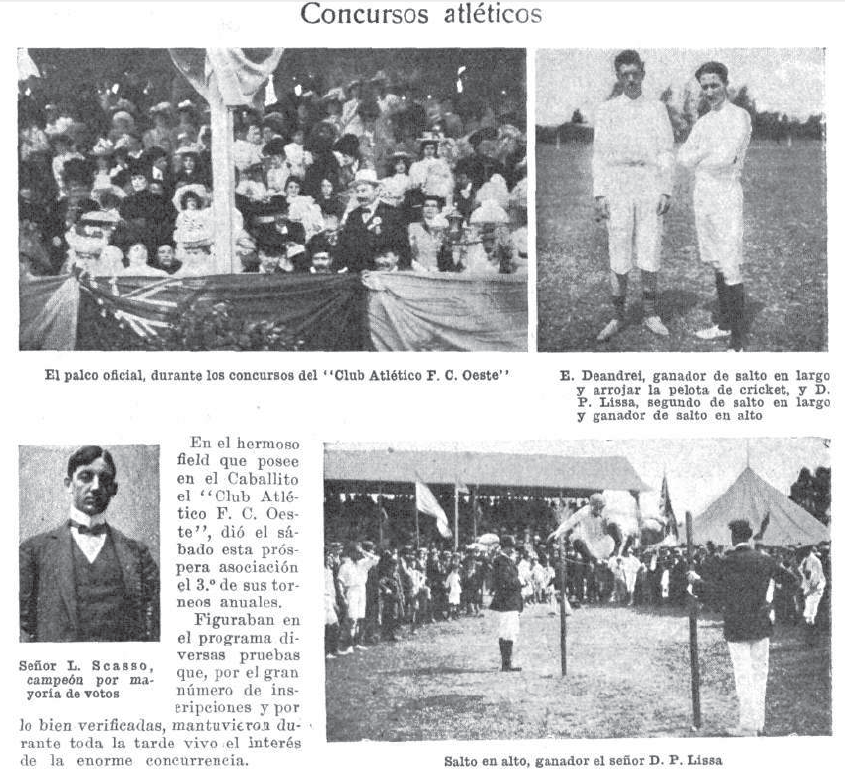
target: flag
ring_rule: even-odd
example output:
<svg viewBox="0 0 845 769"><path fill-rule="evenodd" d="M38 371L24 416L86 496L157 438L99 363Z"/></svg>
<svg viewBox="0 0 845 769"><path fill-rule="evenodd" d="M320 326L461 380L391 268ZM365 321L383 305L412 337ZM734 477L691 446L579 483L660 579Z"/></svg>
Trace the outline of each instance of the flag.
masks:
<svg viewBox="0 0 845 769"><path fill-rule="evenodd" d="M669 494L667 477L664 475L662 483L659 507L660 516L664 522L665 537L661 544L670 545L676 545L680 542L678 523L673 510Z"/></svg>
<svg viewBox="0 0 845 769"><path fill-rule="evenodd" d="M415 492L416 500L416 509L420 512L435 518L438 531L442 537L447 538L453 536L448 524L447 516L431 491L419 478L416 482L416 488Z"/></svg>

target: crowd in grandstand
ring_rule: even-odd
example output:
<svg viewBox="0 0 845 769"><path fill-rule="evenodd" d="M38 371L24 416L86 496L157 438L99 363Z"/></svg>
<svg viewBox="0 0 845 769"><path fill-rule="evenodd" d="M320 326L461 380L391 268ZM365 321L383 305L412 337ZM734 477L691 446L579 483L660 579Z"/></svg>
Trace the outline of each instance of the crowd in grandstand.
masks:
<svg viewBox="0 0 845 769"><path fill-rule="evenodd" d="M266 273L320 273L407 270L480 274L516 272L526 265L526 148L523 113L462 102L453 82L443 84L442 93L419 95L396 74L379 71L341 83L300 85L271 104L240 109L234 116L232 155L236 176L234 224L235 271ZM199 97L173 102L134 76L110 87L85 84L55 103L43 103L28 90L19 96L19 203L21 271L23 279L81 269L96 277L125 275L188 276L215 273L211 134L209 109Z"/></svg>
<svg viewBox="0 0 845 769"><path fill-rule="evenodd" d="M453 549L447 541L435 536L416 544L412 531L412 516L405 516L405 526L389 528L396 540L383 536L384 542L379 548L370 539L327 543L325 550L325 634L327 659L362 651L381 642L395 642L421 631L425 625L478 617L490 603L490 565L496 549L472 543ZM654 608L664 606L683 607L688 599L688 573L691 569L706 579L716 573L724 549L711 544L696 547L692 564L687 563L686 548L676 545L624 548L606 560L591 558L577 543L567 541L564 550L566 581L566 612L590 604ZM546 606L546 611L559 612L562 569L557 545L546 541L552 523L510 529L494 525L502 521L490 505L485 513L488 531L501 535L518 530L517 565L526 605ZM796 579L774 585L771 607L778 622L798 624L806 620L805 605L812 586L807 564L817 558L823 578L817 620L814 613L810 639L830 622L830 546L766 548ZM327 498L327 533L373 530L373 521L388 514L385 501L373 502L369 495L348 496L342 501ZM502 500L501 516L512 518L521 510L527 522L542 516L534 514L550 505L537 500ZM719 594L705 592L699 597L705 610L720 611ZM587 503L573 501L566 508L569 513Z"/></svg>

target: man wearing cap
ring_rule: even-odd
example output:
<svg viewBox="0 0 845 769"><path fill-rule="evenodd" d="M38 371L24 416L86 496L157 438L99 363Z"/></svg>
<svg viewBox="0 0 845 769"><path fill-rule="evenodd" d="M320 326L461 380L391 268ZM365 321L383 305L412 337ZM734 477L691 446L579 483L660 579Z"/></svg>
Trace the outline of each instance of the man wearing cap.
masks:
<svg viewBox="0 0 845 769"><path fill-rule="evenodd" d="M694 571L688 571L688 582L695 587L703 585L715 594L723 606L724 632L733 666L736 689L739 701L739 726L728 731L733 736L757 736L762 734L765 724L765 703L769 661L769 640L772 633L774 614L772 604L775 581L793 583L795 578L773 558L755 549L753 542L753 529L747 519L737 519L729 523L732 547L714 566L712 579L704 580Z"/></svg>
<svg viewBox="0 0 845 769"><path fill-rule="evenodd" d="M337 268L346 267L349 271L358 272L375 267L375 253L386 244L393 246L403 260L407 255L407 238L403 230L400 213L394 208L378 200L379 184L375 170L365 169L358 172L351 187L357 206L349 214L339 238L337 250Z"/></svg>
<svg viewBox="0 0 845 769"><path fill-rule="evenodd" d="M57 528L27 539L20 546L20 629L22 642L106 642L159 640L159 570L146 545L127 537L105 521L106 510L118 490L115 464L110 452L98 446L83 446L69 457L64 483L70 497L70 519Z"/></svg>
<svg viewBox="0 0 845 769"><path fill-rule="evenodd" d="M625 320L625 306L629 273L635 261L640 270L643 296L643 322L648 330L660 336L669 335L657 311L657 283L661 252L662 216L669 210L672 182L674 138L666 107L662 102L643 97L642 84L645 74L644 64L636 51L624 50L615 57L614 66L619 94L601 104L596 112L593 151L593 189L596 220L607 223L611 287L614 315L597 336L597 341L605 342L621 330Z"/></svg>
<svg viewBox="0 0 845 769"><path fill-rule="evenodd" d="M492 589L494 594L489 608L499 613L498 633L502 672L519 672L521 668L513 666L513 648L519 634L519 615L523 609L522 586L515 559L516 551L514 537L505 534L501 539L499 551L493 559L492 568Z"/></svg>
<svg viewBox="0 0 845 769"><path fill-rule="evenodd" d="M740 179L752 131L751 117L747 111L727 100L728 70L723 63L710 61L700 66L695 75L701 87L709 109L694 125L686 142L679 151L678 162L695 171L694 203L695 221L701 261L711 264L714 268L718 307L716 323L695 333L698 338L707 341L730 338L729 350L742 351L745 320L743 279L741 273L743 242L743 192Z"/></svg>

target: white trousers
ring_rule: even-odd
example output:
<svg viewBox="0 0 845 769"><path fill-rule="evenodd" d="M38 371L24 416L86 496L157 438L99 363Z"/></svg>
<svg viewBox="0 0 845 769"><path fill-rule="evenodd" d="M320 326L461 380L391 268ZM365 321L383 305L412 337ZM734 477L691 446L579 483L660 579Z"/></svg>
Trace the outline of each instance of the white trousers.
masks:
<svg viewBox="0 0 845 769"><path fill-rule="evenodd" d="M824 592L824 584L821 588L809 593L804 596L804 605L803 618L808 625L814 625L820 601Z"/></svg>
<svg viewBox="0 0 845 769"><path fill-rule="evenodd" d="M739 701L740 720L739 727L751 731L763 730L765 723L765 706L769 661L769 637L754 641L728 642L728 647L733 665L736 689Z"/></svg>
<svg viewBox="0 0 845 769"><path fill-rule="evenodd" d="M607 222L610 269L617 274L627 274L635 263L640 269L652 272L659 271L662 231L662 219L656 214L660 198L655 171L651 168L622 166L614 169L615 176L612 188L607 195L609 218Z"/></svg>
<svg viewBox="0 0 845 769"><path fill-rule="evenodd" d="M503 640L516 642L519 634L519 611L501 611L499 615L498 637Z"/></svg>
<svg viewBox="0 0 845 769"><path fill-rule="evenodd" d="M724 273L726 285L736 285L742 283L741 267L743 259L742 247L743 235L743 194L740 182L733 180L716 180L709 177L696 179L693 198L696 229L701 261L712 264L716 270Z"/></svg>

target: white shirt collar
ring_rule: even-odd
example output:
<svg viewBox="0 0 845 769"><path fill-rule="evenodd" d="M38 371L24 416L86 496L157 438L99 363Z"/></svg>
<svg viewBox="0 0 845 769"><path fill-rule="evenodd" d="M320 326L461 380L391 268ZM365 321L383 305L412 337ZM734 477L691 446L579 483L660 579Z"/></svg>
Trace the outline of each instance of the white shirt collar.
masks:
<svg viewBox="0 0 845 769"><path fill-rule="evenodd" d="M81 525L84 525L90 527L105 523L105 513L102 513L91 516L77 509L71 505L69 515L69 519Z"/></svg>

